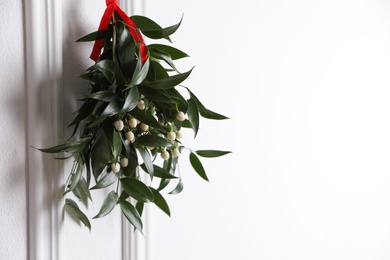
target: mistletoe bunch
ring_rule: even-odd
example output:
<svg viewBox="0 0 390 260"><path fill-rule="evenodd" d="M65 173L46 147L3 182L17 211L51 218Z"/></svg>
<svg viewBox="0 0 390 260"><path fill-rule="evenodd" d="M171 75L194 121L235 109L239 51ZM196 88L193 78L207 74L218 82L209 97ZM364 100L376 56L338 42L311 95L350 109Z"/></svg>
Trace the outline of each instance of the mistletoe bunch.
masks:
<svg viewBox="0 0 390 260"><path fill-rule="evenodd" d="M80 137L70 139L61 145L39 150L48 153L67 153L75 160L65 187L65 194L72 192L80 201L92 200L91 190L102 189L111 189L94 218L104 217L119 205L124 215L133 226L142 233L142 225L141 217L145 203L153 203L169 216L171 211L161 192L171 182L175 182L175 188L168 193L175 194L182 192L183 186L178 169L178 163L185 148L189 153L189 160L195 172L204 179L208 179L199 157L217 157L229 153L228 151L210 150L200 150L194 151L185 147L180 140L183 135L181 128L189 128L193 130L195 139L198 132L200 117L217 120L226 119L227 117L207 109L188 87L181 85L189 76L192 70L180 73L173 62L189 55L169 45L155 43L146 46L142 35L154 40L166 40L171 42L170 36L179 28L181 22L172 26L163 28L149 18L142 16L124 17L114 10L107 27L81 38L80 42L93 41L102 47L102 52L99 48L96 63L80 76L89 81L90 92L82 100L82 104L70 126L74 127L73 137L80 131ZM67 198L65 203L68 209L83 223L90 229L92 224L73 199ZM180 88L188 93L189 98L185 98L176 88Z"/></svg>

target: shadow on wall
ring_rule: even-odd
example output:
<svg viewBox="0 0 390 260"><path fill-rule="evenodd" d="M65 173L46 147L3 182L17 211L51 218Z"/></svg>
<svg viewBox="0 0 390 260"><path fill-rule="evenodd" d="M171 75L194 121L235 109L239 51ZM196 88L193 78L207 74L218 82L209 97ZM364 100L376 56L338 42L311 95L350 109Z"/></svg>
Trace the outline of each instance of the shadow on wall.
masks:
<svg viewBox="0 0 390 260"><path fill-rule="evenodd" d="M26 100L25 93L21 91L24 87L23 77L15 77L15 79L2 81L3 86L6 86L9 90L13 89L17 91L7 91L10 95L4 95L4 89L2 92L3 97L8 96L4 99L4 103L0 107L4 106L3 113L9 113L9 115L2 115L0 118L4 118L2 129L0 133L2 136L1 146L3 150L2 156L0 158L0 163L4 168L3 177L1 182L3 187L12 187L12 190L17 190L24 189L23 185L25 181L25 154L19 149L24 145L26 136L25 132L26 126L25 114ZM16 73L22 73L22 71Z"/></svg>
<svg viewBox="0 0 390 260"><path fill-rule="evenodd" d="M63 208L63 196L65 181L69 173L66 168L73 159L63 160L55 160L62 155L41 153L37 148L46 148L60 144L72 136L73 127L68 127L72 120L79 106L78 100L82 99L88 88L88 82L78 77L90 66L80 60L89 61L85 51L89 48L89 44L77 43L75 41L84 35L82 26L73 19L63 19L63 23L70 23L63 26L68 31L62 30L62 75L54 75L55 68L53 66L51 73L48 68L24 68L32 74L37 73L31 77L38 82L29 83L26 78L26 95L16 95L7 105L13 113L13 118L22 118L26 120L16 120L17 129L25 129L26 146L26 165L21 164L15 169L16 173L9 180L10 187L14 187L23 181L23 174L27 171L27 204L37 209L29 209L29 218L35 218L34 213L49 212L56 208ZM74 17L81 17L80 8L73 4L69 12ZM48 58L51 62L59 57L50 57L48 53L44 53L42 59ZM34 220L30 220L30 228L42 228L35 225ZM29 58L28 48L25 48L25 59ZM54 39L49 39L42 44L47 44ZM41 64L49 66L45 59ZM25 28L26 33L29 28ZM28 40L26 36L26 45ZM20 104L26 104L26 107ZM64 211L61 216L64 217Z"/></svg>
<svg viewBox="0 0 390 260"><path fill-rule="evenodd" d="M65 130L63 138L65 139L69 138L73 131L72 127L68 128L68 125L73 121L75 114L81 103L77 101L82 99L89 90L88 81L79 77L84 73L88 67L92 66L94 62L88 58L92 49L93 42L75 42L80 38L91 32L96 30L98 28L91 29L89 28L85 29L85 22L76 22L74 19L64 20L63 42L63 70L62 89L63 129ZM70 8L67 12L78 18L84 17L77 5L71 5Z"/></svg>

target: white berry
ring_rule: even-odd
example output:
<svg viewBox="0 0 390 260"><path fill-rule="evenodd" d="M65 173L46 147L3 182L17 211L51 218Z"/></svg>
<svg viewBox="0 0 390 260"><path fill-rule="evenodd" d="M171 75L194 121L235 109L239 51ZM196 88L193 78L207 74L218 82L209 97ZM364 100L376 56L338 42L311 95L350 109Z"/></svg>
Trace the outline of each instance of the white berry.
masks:
<svg viewBox="0 0 390 260"><path fill-rule="evenodd" d="M125 135L126 139L127 140L131 142L134 142L135 138L134 133L130 131L128 131L128 133L127 131Z"/></svg>
<svg viewBox="0 0 390 260"><path fill-rule="evenodd" d="M116 163L112 163L111 166L111 168L114 173L116 173L120 171L120 165L117 161Z"/></svg>
<svg viewBox="0 0 390 260"><path fill-rule="evenodd" d="M140 110L144 110L145 108L145 104L143 100L140 100L137 105L137 106Z"/></svg>
<svg viewBox="0 0 390 260"><path fill-rule="evenodd" d="M185 120L185 116L184 112L181 111L177 114L176 119L179 121L184 121Z"/></svg>
<svg viewBox="0 0 390 260"><path fill-rule="evenodd" d="M179 139L183 138L183 133L181 131L177 131L176 134L176 138Z"/></svg>
<svg viewBox="0 0 390 260"><path fill-rule="evenodd" d="M127 167L128 165L128 158L124 157L122 159L121 157L120 164L122 167Z"/></svg>
<svg viewBox="0 0 390 260"><path fill-rule="evenodd" d="M128 122L129 126L132 128L136 128L136 127L138 123L136 119L135 118L131 118Z"/></svg>
<svg viewBox="0 0 390 260"><path fill-rule="evenodd" d="M174 141L176 138L176 133L172 131L167 134L167 138L172 141Z"/></svg>
<svg viewBox="0 0 390 260"><path fill-rule="evenodd" d="M170 152L165 151L161 153L161 158L164 160L168 160L170 156L169 153Z"/></svg>
<svg viewBox="0 0 390 260"><path fill-rule="evenodd" d="M172 150L172 154L174 157L178 157L180 154L180 152L178 148L176 148Z"/></svg>
<svg viewBox="0 0 390 260"><path fill-rule="evenodd" d="M149 126L143 123L141 123L140 128L142 131L147 131L149 128Z"/></svg>
<svg viewBox="0 0 390 260"><path fill-rule="evenodd" d="M122 120L118 120L114 122L114 127L115 127L117 131L122 131L124 127L124 124Z"/></svg>

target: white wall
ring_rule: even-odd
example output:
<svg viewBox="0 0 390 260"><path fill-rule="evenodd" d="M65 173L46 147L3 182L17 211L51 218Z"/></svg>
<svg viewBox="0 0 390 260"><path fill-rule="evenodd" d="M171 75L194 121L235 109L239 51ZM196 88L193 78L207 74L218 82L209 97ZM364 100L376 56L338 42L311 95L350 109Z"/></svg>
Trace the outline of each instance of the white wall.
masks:
<svg viewBox="0 0 390 260"><path fill-rule="evenodd" d="M182 67L197 65L191 79L186 83L207 106L229 116L231 120L219 122L204 120L196 143L187 137L186 144L193 149L210 148L232 150L233 154L217 159L203 160L211 182L203 182L183 161L181 167L185 188L181 195L166 196L171 207L172 219L151 208L149 227L147 234L149 260L182 259L333 259L389 259L390 226L389 157L389 92L390 22L388 16L390 5L387 1L263 1L205 1L147 0L145 14L163 25L172 25L184 14L183 26L173 37L174 44L192 56ZM0 259L27 259L27 217L25 162L25 110L23 22L22 0L0 3L0 44L1 64L0 129L2 173L0 177ZM76 105L72 100L82 94L83 82L77 78L87 65L90 46L73 43L78 37L95 29L104 9L104 2L63 0L64 68L64 90L65 124ZM93 222L92 234L65 218L64 259L120 259L120 229L118 213L110 218ZM90 212L99 207L97 200ZM84 252L84 246L91 250Z"/></svg>
<svg viewBox="0 0 390 260"><path fill-rule="evenodd" d="M195 72L187 83L209 107L232 117L228 122L203 121L198 142L189 144L197 148L231 149L234 153L224 158L204 161L211 183L203 182L189 167L181 166L185 188L182 195L168 196L172 214L171 220L156 210L152 210L149 234L150 248L150 260L179 259L281 259L333 259L389 259L390 225L390 174L389 101L390 96L388 72L390 68L390 5L388 1L308 1L205 1L147 0L147 15L165 26L174 24L184 12L182 28L172 37L175 45L193 56L186 64L196 64Z"/></svg>
<svg viewBox="0 0 390 260"><path fill-rule="evenodd" d="M0 115L0 164L1 168L0 181L0 203L1 207L0 212L0 259L26 259L27 255L27 239L26 235L27 225L26 192L25 161L25 119L24 72L23 31L22 0L9 2L3 1L0 2L0 15L1 19L0 28L0 54L1 58L0 73Z"/></svg>

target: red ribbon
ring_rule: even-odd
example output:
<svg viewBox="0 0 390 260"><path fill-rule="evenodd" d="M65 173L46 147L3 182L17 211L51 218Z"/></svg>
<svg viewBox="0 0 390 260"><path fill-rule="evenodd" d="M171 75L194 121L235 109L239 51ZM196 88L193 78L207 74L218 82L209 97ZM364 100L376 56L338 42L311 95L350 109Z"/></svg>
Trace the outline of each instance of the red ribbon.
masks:
<svg viewBox="0 0 390 260"><path fill-rule="evenodd" d="M98 31L103 30L107 28L112 16L115 11L127 25L130 33L136 42L140 44L140 54L143 63L148 59L147 53L147 49L143 38L140 32L136 30L137 26L121 9L118 4L118 0L106 0L107 7L104 13L99 26ZM96 40L94 44L92 52L90 58L96 62L100 54L104 41L103 39L99 40Z"/></svg>

